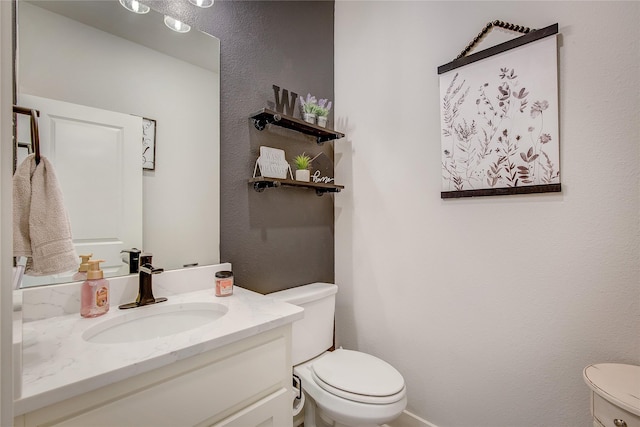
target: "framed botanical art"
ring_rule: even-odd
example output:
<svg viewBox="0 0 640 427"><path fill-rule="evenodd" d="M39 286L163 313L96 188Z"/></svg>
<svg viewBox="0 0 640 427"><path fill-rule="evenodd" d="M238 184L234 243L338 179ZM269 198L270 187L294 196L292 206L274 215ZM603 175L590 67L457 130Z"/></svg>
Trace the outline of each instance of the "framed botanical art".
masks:
<svg viewBox="0 0 640 427"><path fill-rule="evenodd" d="M552 192L561 191L560 180L557 42L558 25L555 24L452 62L438 68L440 87L442 185L441 198Z"/></svg>
<svg viewBox="0 0 640 427"><path fill-rule="evenodd" d="M144 118L142 120L143 124L142 139L142 155L143 169L148 170L155 170L156 136L156 121L152 119Z"/></svg>

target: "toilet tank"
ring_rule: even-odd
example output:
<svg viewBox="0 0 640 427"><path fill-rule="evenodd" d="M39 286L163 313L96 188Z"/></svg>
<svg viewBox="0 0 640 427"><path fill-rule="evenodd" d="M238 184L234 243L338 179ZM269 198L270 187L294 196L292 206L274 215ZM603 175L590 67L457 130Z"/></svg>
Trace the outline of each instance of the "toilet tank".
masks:
<svg viewBox="0 0 640 427"><path fill-rule="evenodd" d="M304 308L304 318L293 323L292 328L292 362L294 366L311 359L321 354L333 345L334 318L335 308L335 296L337 292L337 285L328 283L314 283L268 294L278 300L299 306Z"/></svg>

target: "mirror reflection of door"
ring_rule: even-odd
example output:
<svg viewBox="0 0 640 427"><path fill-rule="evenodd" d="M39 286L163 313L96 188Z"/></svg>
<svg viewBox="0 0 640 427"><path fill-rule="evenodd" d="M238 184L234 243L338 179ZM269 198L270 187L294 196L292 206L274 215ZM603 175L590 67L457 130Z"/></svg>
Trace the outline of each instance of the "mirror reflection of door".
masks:
<svg viewBox="0 0 640 427"><path fill-rule="evenodd" d="M20 94L19 105L40 111L39 125L41 154L53 164L63 195L69 216L74 244L78 254L93 254L93 259L105 259L102 268L107 276L118 274L127 274L128 267L121 262L120 250L135 247L142 247L142 167L141 160L142 118L135 116L35 96ZM33 286L38 284L68 282L74 272L53 277L24 277L23 286ZM21 153L18 162L22 161L26 153Z"/></svg>

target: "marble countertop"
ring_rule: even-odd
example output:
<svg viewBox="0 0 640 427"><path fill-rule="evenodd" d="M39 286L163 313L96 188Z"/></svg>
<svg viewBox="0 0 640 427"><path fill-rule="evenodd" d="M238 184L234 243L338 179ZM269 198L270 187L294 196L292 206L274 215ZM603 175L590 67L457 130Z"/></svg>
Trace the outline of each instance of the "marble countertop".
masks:
<svg viewBox="0 0 640 427"><path fill-rule="evenodd" d="M227 345L231 343L292 322L303 317L303 309L236 286L232 296L217 298L213 288L174 295L160 305L191 303L214 302L226 306L228 310L224 316L212 323L187 331L165 337L130 343L114 344L87 343L81 336L89 328L133 310L147 310L155 306L143 307L122 311L112 301L112 308L106 315L91 319L83 318L77 313L63 315L25 323L35 335L23 348L22 365L23 369L22 396L14 402L14 415L20 415L81 394L169 364L176 361Z"/></svg>

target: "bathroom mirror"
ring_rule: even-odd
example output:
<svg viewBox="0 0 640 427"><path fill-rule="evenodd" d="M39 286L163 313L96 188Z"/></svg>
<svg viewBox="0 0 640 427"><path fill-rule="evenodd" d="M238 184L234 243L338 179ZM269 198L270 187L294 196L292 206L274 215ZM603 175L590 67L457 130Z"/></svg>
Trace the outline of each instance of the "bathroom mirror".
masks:
<svg viewBox="0 0 640 427"><path fill-rule="evenodd" d="M17 4L17 26L16 83L18 104L32 96L152 120L155 132L155 156L153 169L143 169L143 142L139 148L139 179L129 179L119 183L101 183L101 188L110 185L119 186L115 193L140 185L141 221L141 242L130 242L107 236L101 242L99 237L92 248L103 244L124 249L135 247L153 254L154 266L166 269L219 263L219 40L195 29L183 34L170 30L163 22L163 15L153 10L145 14L136 14L127 10L114 0L32 1L19 0ZM70 217L74 243L78 243L75 228L99 228L105 220L117 223L123 210L136 210L135 201L116 208L107 195L115 192L95 187L85 204L92 207L80 218ZM99 165L100 159L59 160L60 168L53 162L60 181L94 182L93 169L87 164ZM36 286L71 281L68 276L41 278L25 276L23 286ZM65 152L55 146L42 148L42 155L54 160ZM129 267L123 262L119 267L106 273L111 276L129 274ZM63 188L63 197L71 199L74 188ZM28 140L30 135L21 136L19 123L18 139ZM23 149L19 149L18 161L27 154ZM185 7L196 7L183 0Z"/></svg>

